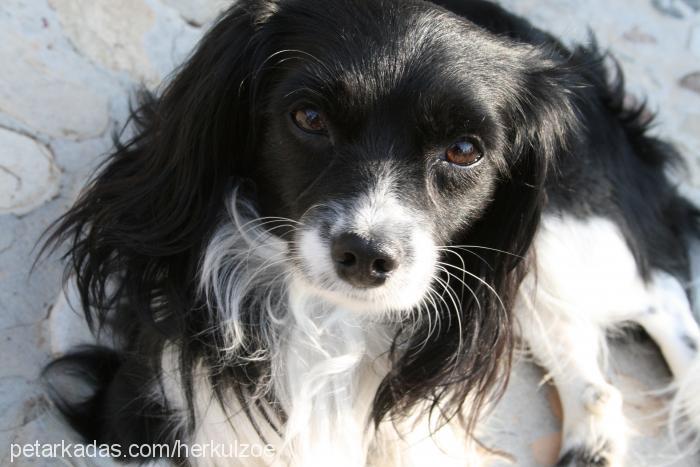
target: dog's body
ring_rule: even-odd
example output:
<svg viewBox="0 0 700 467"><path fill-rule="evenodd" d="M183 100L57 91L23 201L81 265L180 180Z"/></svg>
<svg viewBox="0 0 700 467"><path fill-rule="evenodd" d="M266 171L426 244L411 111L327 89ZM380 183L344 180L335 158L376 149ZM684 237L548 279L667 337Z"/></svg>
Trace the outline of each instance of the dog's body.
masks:
<svg viewBox="0 0 700 467"><path fill-rule="evenodd" d="M136 115L138 135L110 158L95 181L59 225L55 240L71 240L70 264L87 316L114 336L114 350L90 348L59 359L49 367L48 375L78 368L94 385L89 400L76 400L54 383L55 402L85 436L102 442L272 445L275 451L259 458L188 458L192 464L367 465L463 465L475 448L470 434L480 409L505 382L515 322L536 359L551 373L560 391L565 413L563 465L620 465L626 437L618 392L607 383L600 367L605 332L626 322L637 322L657 341L674 374L689 387L678 396L688 415L698 417L691 366L700 335L684 287L691 278L688 249L697 235L696 210L678 194L665 173L677 156L671 147L645 135L645 113L623 106L623 88L610 83L600 55L593 49L568 50L555 39L487 2L354 1L244 1L222 17L161 98L146 101Z"/></svg>

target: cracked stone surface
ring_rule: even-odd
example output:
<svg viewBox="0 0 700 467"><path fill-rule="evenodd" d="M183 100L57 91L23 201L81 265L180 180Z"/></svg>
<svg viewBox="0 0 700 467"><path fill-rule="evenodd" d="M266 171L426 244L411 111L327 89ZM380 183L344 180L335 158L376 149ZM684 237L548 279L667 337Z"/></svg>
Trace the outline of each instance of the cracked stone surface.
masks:
<svg viewBox="0 0 700 467"><path fill-rule="evenodd" d="M21 134L0 128L0 214L9 213L24 214L41 205L58 193L59 185L60 171L55 164L52 154L47 147L30 138Z"/></svg>
<svg viewBox="0 0 700 467"><path fill-rule="evenodd" d="M125 123L129 94L142 84L154 89L181 62L228 0L0 0L0 356L0 465L9 464L10 443L76 441L75 436L49 408L38 380L39 371L53 353L90 338L80 328L81 321L65 301L58 301L62 265L56 256L42 260L29 275L39 234L69 206L88 176L111 146L109 133ZM586 41L590 27L602 48L610 49L624 68L630 92L648 99L651 109L659 114L655 133L674 142L686 157L688 170L675 174L684 192L700 201L700 2L696 0L631 0L623 2L604 0L501 0L505 6L530 18L534 23L569 41ZM656 391L669 383L669 375L655 348L641 342L616 342L613 346L612 379L624 392L626 413L635 429L628 466L697 466L700 458L675 453L667 434L663 412L667 401ZM542 371L526 361L519 361L504 399L490 419L485 441L513 457L515 466L544 466L553 464L560 440L561 411L556 391L542 382ZM66 459L18 459L16 465L66 465ZM106 460L72 459L70 465L112 465Z"/></svg>
<svg viewBox="0 0 700 467"><path fill-rule="evenodd" d="M33 132L44 134L50 137L90 138L98 135L106 129L108 122L108 102L101 88L91 84L101 78L84 63L73 64L80 58L71 50L59 50L51 48L52 42L50 37L28 38L24 36L21 30L15 30L11 27L3 27L0 31L0 63L12 65L3 67L2 78L0 82L0 111L21 122ZM86 69L81 73L80 68Z"/></svg>
<svg viewBox="0 0 700 467"><path fill-rule="evenodd" d="M110 2L86 0L50 0L49 4L58 14L61 26L77 51L97 63L113 70L130 72L138 78L152 84L157 82L158 77L148 57L144 36L155 24L155 14L145 1L139 0L124 0L117 2Z"/></svg>

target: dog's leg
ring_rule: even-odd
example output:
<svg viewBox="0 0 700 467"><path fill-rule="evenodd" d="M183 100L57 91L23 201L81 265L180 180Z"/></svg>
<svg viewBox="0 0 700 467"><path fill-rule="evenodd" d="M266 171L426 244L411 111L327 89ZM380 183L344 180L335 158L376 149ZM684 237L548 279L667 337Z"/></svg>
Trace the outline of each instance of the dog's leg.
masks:
<svg viewBox="0 0 700 467"><path fill-rule="evenodd" d="M658 271L653 274L650 282L644 281L634 257L618 227L612 220L604 218L579 219L552 215L545 217L535 240L532 271L521 284L517 313L522 334L534 357L551 375L559 391L564 413L563 442L560 465L589 466L614 466L622 464L626 446L627 433L620 392L606 381L602 367L605 363L605 331L631 321L641 324L657 342L681 386L679 397L681 408L692 417L695 413L700 424L700 380L690 368L700 336L683 289L677 279Z"/></svg>
<svg viewBox="0 0 700 467"><path fill-rule="evenodd" d="M684 442L700 443L700 355L697 350L700 343L700 327L694 316L686 293L681 283L675 278L666 273L656 272L649 287L654 303L647 311L636 316L634 320L641 325L658 345L675 379L678 390L672 405L671 420L670 426L674 429L676 437Z"/></svg>
<svg viewBox="0 0 700 467"><path fill-rule="evenodd" d="M656 272L650 285L650 292L654 299L654 304L634 318L634 321L641 325L659 347L675 378L680 380L686 376L691 365L697 354L698 346L700 342L700 328L694 318L691 309L689 301L681 283L675 278L667 273Z"/></svg>
<svg viewBox="0 0 700 467"><path fill-rule="evenodd" d="M592 322L574 319L573 315L561 310L545 307L534 309L527 307L520 312L520 324L522 335L537 362L548 370L558 389L563 409L563 438L559 466L621 466L626 449L627 430L622 410L622 400L620 392L606 381L599 363L602 346L605 337L604 331Z"/></svg>

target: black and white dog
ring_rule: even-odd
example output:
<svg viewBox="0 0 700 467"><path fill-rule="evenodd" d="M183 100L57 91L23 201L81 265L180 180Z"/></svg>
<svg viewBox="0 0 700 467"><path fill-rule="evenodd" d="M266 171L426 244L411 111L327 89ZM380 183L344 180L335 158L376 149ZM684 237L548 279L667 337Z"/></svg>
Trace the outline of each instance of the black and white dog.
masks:
<svg viewBox="0 0 700 467"><path fill-rule="evenodd" d="M678 382L677 413L700 424L700 366L695 356L700 335L685 287L692 275L688 251L698 234L697 210L677 192L665 173L679 157L671 146L645 134L649 118L643 108L627 106L620 78L612 79L595 47L568 49L549 35L487 1L351 0L241 0L222 16L160 96L145 95L133 115L135 135L117 148L52 234L53 243L69 242L68 271L78 290L89 323L111 336L109 347L82 348L53 362L45 371L55 403L86 438L107 443L270 443L274 450L257 459L173 458L175 462L198 464L381 466L466 465L479 410L499 394L507 379L516 329L559 388L565 415L561 465L622 465L626 439L619 392L605 380L605 331L630 323L639 323L658 344ZM87 398L70 392L66 374L89 383Z"/></svg>

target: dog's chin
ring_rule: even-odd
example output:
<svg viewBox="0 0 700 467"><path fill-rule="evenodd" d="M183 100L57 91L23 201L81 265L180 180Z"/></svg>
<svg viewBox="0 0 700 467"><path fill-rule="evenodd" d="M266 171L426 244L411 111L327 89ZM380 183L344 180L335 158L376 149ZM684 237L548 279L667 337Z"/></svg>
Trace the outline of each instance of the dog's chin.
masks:
<svg viewBox="0 0 700 467"><path fill-rule="evenodd" d="M431 280L429 276L425 276L425 284L421 287L413 282L409 288L401 285L399 280L390 280L382 286L371 288L361 288L353 286L337 277L326 277L316 279L299 270L297 285L332 307L341 308L354 313L372 315L379 315L383 317L400 316L423 305L428 299Z"/></svg>

